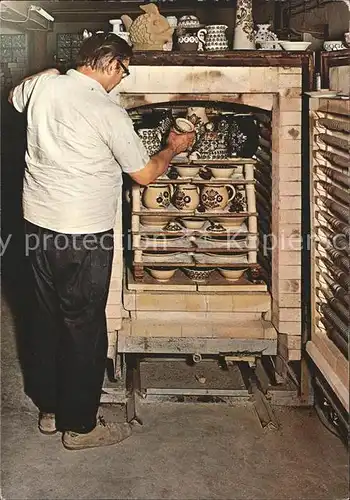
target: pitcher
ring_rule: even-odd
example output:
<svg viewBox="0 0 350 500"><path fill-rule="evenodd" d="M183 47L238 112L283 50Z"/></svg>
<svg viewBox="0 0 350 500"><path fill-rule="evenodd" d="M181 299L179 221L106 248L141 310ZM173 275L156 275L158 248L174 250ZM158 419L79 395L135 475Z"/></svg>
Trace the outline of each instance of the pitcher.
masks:
<svg viewBox="0 0 350 500"><path fill-rule="evenodd" d="M228 50L229 46L228 41L226 35L226 31L229 27L226 25L222 25L216 24L218 25L207 25L205 29L207 33L205 39L205 50L210 51L223 51Z"/></svg>
<svg viewBox="0 0 350 500"><path fill-rule="evenodd" d="M179 184L176 189L173 198L173 203L176 208L180 210L195 210L199 204L199 198L200 194L199 187L195 185L191 184Z"/></svg>
<svg viewBox="0 0 350 500"><path fill-rule="evenodd" d="M145 207L149 209L157 209L168 208L170 204L173 193L173 185L165 185L160 183L148 186L144 189L142 197L142 202Z"/></svg>
<svg viewBox="0 0 350 500"><path fill-rule="evenodd" d="M232 201L236 194L236 191L233 185L228 184L224 185L206 184L208 185L203 185L200 198L203 205L207 211L220 211L224 210L230 201ZM232 194L229 196L228 190L232 190Z"/></svg>

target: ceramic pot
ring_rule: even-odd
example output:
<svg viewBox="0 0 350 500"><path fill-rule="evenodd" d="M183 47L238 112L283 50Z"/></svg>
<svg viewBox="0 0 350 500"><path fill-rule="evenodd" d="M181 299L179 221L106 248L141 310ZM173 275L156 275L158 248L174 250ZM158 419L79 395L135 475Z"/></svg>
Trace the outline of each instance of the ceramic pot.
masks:
<svg viewBox="0 0 350 500"><path fill-rule="evenodd" d="M214 160L223 159L227 158L228 154L227 134L222 132L214 131L206 132L200 135L196 143L193 148L193 152L197 153L197 159L203 159Z"/></svg>
<svg viewBox="0 0 350 500"><path fill-rule="evenodd" d="M157 184L153 184L144 188L142 196L142 202L145 207L149 209L159 209L168 208L170 204L171 198L173 193L173 189L172 185Z"/></svg>
<svg viewBox="0 0 350 500"><path fill-rule="evenodd" d="M206 221L207 220L203 218L193 217L183 217L181 220L184 225L187 229L201 229Z"/></svg>
<svg viewBox="0 0 350 500"><path fill-rule="evenodd" d="M184 271L187 276L193 281L197 283L201 283L206 282L209 278L214 269L212 268L208 268L202 267L204 268L184 268Z"/></svg>
<svg viewBox="0 0 350 500"><path fill-rule="evenodd" d="M229 281L236 281L240 279L243 275L247 268L245 269L237 268L239 269L231 268L225 268L223 267L218 269L220 273L223 277Z"/></svg>
<svg viewBox="0 0 350 500"><path fill-rule="evenodd" d="M342 50L346 49L346 45L345 47L342 41L325 41L323 45L324 49L327 51L335 51Z"/></svg>
<svg viewBox="0 0 350 500"><path fill-rule="evenodd" d="M228 41L226 35L226 31L229 27L226 25L207 25L206 30L207 32L205 38L205 50L210 51L224 51L229 49Z"/></svg>
<svg viewBox="0 0 350 500"><path fill-rule="evenodd" d="M190 52L191 51L203 51L206 31L203 27L202 29L188 27L178 30L177 41L178 47L180 51Z"/></svg>
<svg viewBox="0 0 350 500"><path fill-rule="evenodd" d="M177 133L181 134L184 133L188 133L193 132L195 128L192 122L184 118L177 118L173 126L173 130Z"/></svg>
<svg viewBox="0 0 350 500"><path fill-rule="evenodd" d="M230 178L234 171L235 171L235 167L230 166L226 165L219 165L215 166L210 166L210 170L214 178L219 179L225 179Z"/></svg>
<svg viewBox="0 0 350 500"><path fill-rule="evenodd" d="M206 125L209 121L209 119L206 114L206 108L204 107L190 107L187 109L187 113L186 118L193 123L196 129L201 125Z"/></svg>
<svg viewBox="0 0 350 500"><path fill-rule="evenodd" d="M237 0L236 9L236 16L234 34L233 50L255 49L254 34L254 27L252 9L252 0Z"/></svg>
<svg viewBox="0 0 350 500"><path fill-rule="evenodd" d="M185 15L181 17L180 18L177 25L177 31L178 31L189 28L197 28L197 30L200 26L200 22L198 18L196 16L192 15Z"/></svg>
<svg viewBox="0 0 350 500"><path fill-rule="evenodd" d="M173 196L173 203L176 208L180 210L195 210L199 203L199 187L192 184L181 184L183 185L178 185Z"/></svg>
<svg viewBox="0 0 350 500"><path fill-rule="evenodd" d="M190 167L192 166L186 167L187 166L182 167L178 166L179 167L175 167L179 174L181 178L191 178L195 177L198 173L200 169L200 167Z"/></svg>
<svg viewBox="0 0 350 500"><path fill-rule="evenodd" d="M170 280L174 275L177 269L177 268L161 266L161 267L148 268L148 271L151 276L159 282L166 282Z"/></svg>
<svg viewBox="0 0 350 500"><path fill-rule="evenodd" d="M156 154L161 150L162 144L162 136L161 131L157 128L141 128L137 132L143 143L150 157Z"/></svg>
<svg viewBox="0 0 350 500"><path fill-rule="evenodd" d="M233 185L221 185L209 184L202 187L200 199L201 203L207 211L223 211L230 201L235 197L236 191ZM231 195L229 195L228 190L231 190Z"/></svg>

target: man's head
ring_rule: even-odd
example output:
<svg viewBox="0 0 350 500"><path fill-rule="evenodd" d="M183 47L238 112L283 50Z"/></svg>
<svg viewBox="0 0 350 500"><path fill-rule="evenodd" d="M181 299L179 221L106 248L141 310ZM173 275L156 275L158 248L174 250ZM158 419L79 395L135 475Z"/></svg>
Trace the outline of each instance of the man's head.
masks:
<svg viewBox="0 0 350 500"><path fill-rule="evenodd" d="M105 33L98 33L93 35L84 41L80 49L76 62L77 70L98 81L105 89L108 92L118 85L124 76L128 75L128 67L130 59L132 55L132 49L127 42L113 33L103 34Z"/></svg>

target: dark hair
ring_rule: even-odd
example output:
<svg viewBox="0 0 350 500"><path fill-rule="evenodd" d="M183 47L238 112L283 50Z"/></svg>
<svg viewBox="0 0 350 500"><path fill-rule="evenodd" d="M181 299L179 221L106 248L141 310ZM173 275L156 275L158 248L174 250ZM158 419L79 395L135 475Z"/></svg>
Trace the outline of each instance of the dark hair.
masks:
<svg viewBox="0 0 350 500"><path fill-rule="evenodd" d="M126 59L130 59L132 55L132 48L125 40L113 33L97 33L84 40L81 46L76 61L76 67L89 66L95 70L106 70L110 63L114 61L122 61Z"/></svg>

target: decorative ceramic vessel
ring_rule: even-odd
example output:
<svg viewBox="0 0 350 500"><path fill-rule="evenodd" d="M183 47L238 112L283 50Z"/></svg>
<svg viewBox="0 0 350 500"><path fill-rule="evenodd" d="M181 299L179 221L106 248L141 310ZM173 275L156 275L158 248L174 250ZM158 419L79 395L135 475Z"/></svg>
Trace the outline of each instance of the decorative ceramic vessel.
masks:
<svg viewBox="0 0 350 500"><path fill-rule="evenodd" d="M142 202L145 207L149 209L160 209L169 207L173 190L172 185L157 184L153 184L144 188L142 196Z"/></svg>
<svg viewBox="0 0 350 500"><path fill-rule="evenodd" d="M183 231L183 227L180 223L175 220L174 220L172 221L171 221L167 224L163 228L164 231L169 232L178 233Z"/></svg>
<svg viewBox="0 0 350 500"><path fill-rule="evenodd" d="M347 49L346 48L342 41L325 41L323 45L324 49L327 51L335 51Z"/></svg>
<svg viewBox="0 0 350 500"><path fill-rule="evenodd" d="M173 196L173 203L176 208L180 210L194 210L198 207L200 197L199 196L199 187L195 185L191 184L182 184L177 186L175 192Z"/></svg>
<svg viewBox="0 0 350 500"><path fill-rule="evenodd" d="M229 27L226 25L207 25L205 29L206 29L205 43L205 50L210 51L223 51L228 50L229 46L228 41L226 35L226 31Z"/></svg>
<svg viewBox="0 0 350 500"><path fill-rule="evenodd" d="M187 229L201 229L206 221L207 220L203 218L193 217L183 217L181 220L184 225Z"/></svg>
<svg viewBox="0 0 350 500"><path fill-rule="evenodd" d="M133 45L134 50L163 50L164 45L171 40L174 30L169 24L168 20L160 14L158 8L154 3L152 3L145 5L140 5L140 7L145 13L137 17L134 21L127 15L120 16L130 35L130 40Z"/></svg>
<svg viewBox="0 0 350 500"><path fill-rule="evenodd" d="M257 151L259 144L259 130L257 122L253 115L235 115L231 118L228 139L228 152L230 157L236 157L236 156L245 158L252 157Z"/></svg>
<svg viewBox="0 0 350 500"><path fill-rule="evenodd" d="M194 145L192 153L196 153L196 159L218 160L227 158L228 154L227 134L222 132L214 131L206 131L201 135L199 135L198 139ZM208 122L207 126L211 124Z"/></svg>
<svg viewBox="0 0 350 500"><path fill-rule="evenodd" d="M148 271L150 275L158 281L161 282L166 282L170 280L174 275L177 270L177 268L162 266L160 267L148 268Z"/></svg>
<svg viewBox="0 0 350 500"><path fill-rule="evenodd" d="M268 23L264 24L257 24L257 30L254 31L255 42L256 44L258 43L270 41L277 41L278 39L277 35L271 30L271 25Z"/></svg>
<svg viewBox="0 0 350 500"><path fill-rule="evenodd" d="M166 16L166 18L171 28L173 28L175 32L175 30L177 26L178 21L176 17L177 16ZM173 35L171 39L172 40L170 40L164 44L163 49L165 51L171 51L173 48Z"/></svg>
<svg viewBox="0 0 350 500"><path fill-rule="evenodd" d="M187 109L187 113L186 117L190 122L194 124L195 128L196 129L208 123L209 119L206 113L206 108L204 107L190 107L188 108Z"/></svg>
<svg viewBox="0 0 350 500"><path fill-rule="evenodd" d="M226 268L222 267L218 269L220 273L223 277L229 281L236 281L240 279L243 275L247 268L243 269L239 268L238 269L232 268Z"/></svg>
<svg viewBox="0 0 350 500"><path fill-rule="evenodd" d="M222 211L235 196L236 191L233 185L221 185L209 184L203 186L201 190L201 195L200 197L201 203L207 211ZM231 195L228 194L228 190L231 190Z"/></svg>
<svg viewBox="0 0 350 500"><path fill-rule="evenodd" d="M161 131L157 128L144 128L138 130L137 133L141 139L143 144L144 145L149 156L152 156L156 154L161 150L162 144L162 135Z"/></svg>
<svg viewBox="0 0 350 500"><path fill-rule="evenodd" d="M181 134L184 133L189 133L194 131L194 125L188 120L184 118L177 118L173 126L173 130L177 133Z"/></svg>
<svg viewBox="0 0 350 500"><path fill-rule="evenodd" d="M177 166L179 167L175 167L179 174L181 178L190 178L195 177L198 173L200 169L200 167L195 167Z"/></svg>
<svg viewBox="0 0 350 500"><path fill-rule="evenodd" d="M142 225L147 227L162 228L172 219L171 215L161 215L153 216L155 215L151 216L141 216L140 218L140 222Z"/></svg>
<svg viewBox="0 0 350 500"><path fill-rule="evenodd" d="M196 16L192 15L185 15L181 17L180 18L177 25L177 31L183 30L189 28L197 28L201 27L199 19Z"/></svg>
<svg viewBox="0 0 350 500"><path fill-rule="evenodd" d="M234 39L233 48L234 50L255 49L254 32L254 27L252 9L252 0L237 0L236 9L236 17L234 33Z"/></svg>
<svg viewBox="0 0 350 500"><path fill-rule="evenodd" d="M278 41L261 41L256 45L259 45L259 50L282 50L282 48Z"/></svg>
<svg viewBox="0 0 350 500"><path fill-rule="evenodd" d="M187 276L193 281L197 283L202 283L206 282L209 278L211 273L213 272L213 268L208 268L202 267L204 268L183 268L184 271Z"/></svg>
<svg viewBox="0 0 350 500"><path fill-rule="evenodd" d="M199 28L186 27L188 28L183 28L177 31L177 41L178 47L180 51L190 52L195 51L203 51L204 44L205 38L205 34L206 32L204 28L198 29Z"/></svg>
<svg viewBox="0 0 350 500"><path fill-rule="evenodd" d="M216 222L228 229L231 230L235 229L240 228L246 219L246 217L231 217L221 216L215 218L215 222Z"/></svg>
<svg viewBox="0 0 350 500"><path fill-rule="evenodd" d="M311 44L311 42L296 41L292 41L286 40L284 41L279 41L280 46L286 51L305 51Z"/></svg>
<svg viewBox="0 0 350 500"><path fill-rule="evenodd" d="M219 179L225 179L230 178L234 171L235 171L235 167L233 167L229 165L218 165L216 166L210 166L210 169L212 174L214 178Z"/></svg>
<svg viewBox="0 0 350 500"><path fill-rule="evenodd" d="M108 22L112 25L113 29L113 33L114 33L121 38L122 38L130 45L131 45L130 36L128 32L124 30L123 22L122 19L112 19Z"/></svg>

